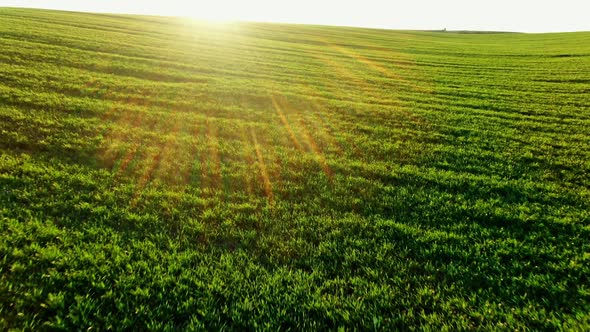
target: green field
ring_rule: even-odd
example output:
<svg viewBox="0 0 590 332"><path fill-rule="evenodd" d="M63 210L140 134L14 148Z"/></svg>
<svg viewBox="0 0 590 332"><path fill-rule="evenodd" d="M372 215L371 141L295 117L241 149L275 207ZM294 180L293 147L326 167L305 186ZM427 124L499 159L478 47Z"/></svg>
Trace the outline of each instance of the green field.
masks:
<svg viewBox="0 0 590 332"><path fill-rule="evenodd" d="M0 329L125 330L202 329L213 330L435 330L579 330L590 329L590 33L533 34L425 32L259 23L210 24L175 18L104 15L0 7Z"/></svg>

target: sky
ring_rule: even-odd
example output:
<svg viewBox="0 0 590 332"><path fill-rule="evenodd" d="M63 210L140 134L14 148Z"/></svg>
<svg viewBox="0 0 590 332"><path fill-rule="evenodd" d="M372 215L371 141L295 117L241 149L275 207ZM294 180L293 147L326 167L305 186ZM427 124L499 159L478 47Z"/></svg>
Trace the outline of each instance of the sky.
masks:
<svg viewBox="0 0 590 332"><path fill-rule="evenodd" d="M215 0L211 1L197 0L190 1L172 0L18 0L0 0L0 7L29 7L93 12L143 14L171 16L185 16L213 20L229 20L300 23L398 29L438 30L445 28L449 30L480 30L537 32L590 31L590 0L400 0L248 0Z"/></svg>

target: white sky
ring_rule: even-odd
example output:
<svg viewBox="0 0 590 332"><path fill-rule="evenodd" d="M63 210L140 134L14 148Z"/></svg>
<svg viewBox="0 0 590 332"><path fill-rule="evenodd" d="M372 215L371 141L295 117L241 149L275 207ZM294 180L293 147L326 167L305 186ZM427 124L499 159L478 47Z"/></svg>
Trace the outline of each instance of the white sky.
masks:
<svg viewBox="0 0 590 332"><path fill-rule="evenodd" d="M445 28L455 30L489 30L535 32L578 31L590 31L590 0L389 0L365 0L361 1L347 0L217 0L210 1L198 0L189 1L171 0L6 0L0 0L0 6L45 8L95 12L151 14L156 15L189 16L207 19L240 20L321 24L401 29L440 29Z"/></svg>

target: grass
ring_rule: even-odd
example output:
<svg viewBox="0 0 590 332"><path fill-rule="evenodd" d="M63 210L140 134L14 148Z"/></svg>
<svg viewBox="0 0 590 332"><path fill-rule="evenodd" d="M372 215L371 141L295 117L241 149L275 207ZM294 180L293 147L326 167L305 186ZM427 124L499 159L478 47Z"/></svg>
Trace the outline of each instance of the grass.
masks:
<svg viewBox="0 0 590 332"><path fill-rule="evenodd" d="M243 23L213 25L173 18L89 14L0 7L0 329L277 330L396 329L585 330L590 323L590 33L538 34L474 34L378 30L300 25Z"/></svg>

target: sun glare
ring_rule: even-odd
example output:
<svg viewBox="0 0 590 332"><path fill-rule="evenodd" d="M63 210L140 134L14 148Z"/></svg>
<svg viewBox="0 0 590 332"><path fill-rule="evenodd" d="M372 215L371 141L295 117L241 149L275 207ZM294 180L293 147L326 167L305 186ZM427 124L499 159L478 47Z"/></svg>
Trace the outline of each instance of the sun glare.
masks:
<svg viewBox="0 0 590 332"><path fill-rule="evenodd" d="M0 0L0 6L29 7L103 13L115 13L186 17L213 22L247 21L354 26L393 29L425 29L474 30L514 31L529 32L586 31L590 29L585 10L587 0L564 0L559 2L524 0L520 1L506 0L489 1L480 3L466 0L435 1L431 0L407 1L366 0L362 1L312 0L284 1L260 0L218 0L214 1L202 0L175 0L159 1L153 0L131 1L112 0L90 1L58 0ZM530 8L535 8L534 15L530 15Z"/></svg>
<svg viewBox="0 0 590 332"><path fill-rule="evenodd" d="M161 5L166 7L165 11L174 16L185 16L200 20L204 20L210 22L221 23L248 20L259 20L264 17L270 15L269 10L274 7L270 3L263 6L252 6L247 3L243 2L223 0L212 2L205 2L201 1L191 2L173 0Z"/></svg>
<svg viewBox="0 0 590 332"><path fill-rule="evenodd" d="M203 20L214 23L223 23L235 21L240 18L234 7L229 7L223 6L223 3L213 3L206 6L200 6L193 8L188 12L186 14L191 17L197 19Z"/></svg>

